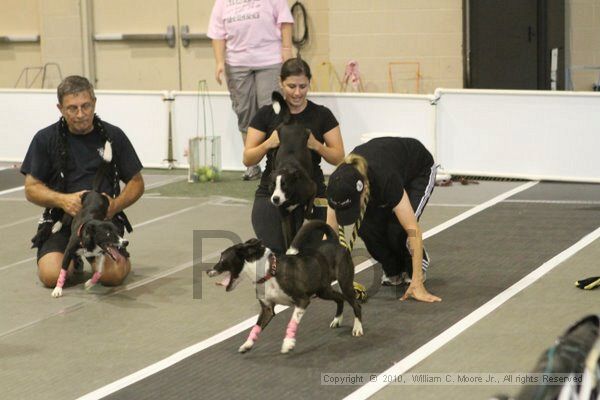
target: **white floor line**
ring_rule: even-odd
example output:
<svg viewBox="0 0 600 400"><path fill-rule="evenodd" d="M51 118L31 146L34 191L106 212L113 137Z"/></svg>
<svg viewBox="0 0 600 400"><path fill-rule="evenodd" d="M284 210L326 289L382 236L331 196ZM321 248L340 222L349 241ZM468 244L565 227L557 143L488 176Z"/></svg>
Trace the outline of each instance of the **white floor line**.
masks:
<svg viewBox="0 0 600 400"><path fill-rule="evenodd" d="M24 263L36 260L37 257L36 256L21 260L17 262L0 267L0 271L2 271Z"/></svg>
<svg viewBox="0 0 600 400"><path fill-rule="evenodd" d="M128 386L158 372L187 358L201 351L236 335L240 332L246 330L256 323L256 317L253 316L229 328L221 333L180 351L172 355L158 363L149 366L115 382L83 396L78 399L83 400L100 399L111 394L120 389Z"/></svg>
<svg viewBox="0 0 600 400"><path fill-rule="evenodd" d="M426 207L432 207L430 206L439 207L462 207L460 208L467 207L473 207L479 205L477 204L469 204L449 203L442 203L428 202Z"/></svg>
<svg viewBox="0 0 600 400"><path fill-rule="evenodd" d="M242 322L203 341L182 350L145 368L80 397L79 400L87 400L100 399L156 373L165 369L211 346L226 340L252 327L259 315L255 315ZM467 211L452 219L424 233L424 239L434 235L465 219L498 203L515 194L525 190L537 184L539 182L530 182L502 194L472 209ZM374 264L375 260L371 258L355 267L355 273L361 272ZM284 306L276 307L276 313L280 312L288 308Z"/></svg>
<svg viewBox="0 0 600 400"><path fill-rule="evenodd" d="M19 191L24 189L24 186L19 186L21 187L17 187L9 189L2 191L0 191L0 196L2 195L11 193Z"/></svg>
<svg viewBox="0 0 600 400"><path fill-rule="evenodd" d="M537 200L515 199L509 199L505 202L512 203L521 203L544 204L555 204L584 205L599 205L600 201L573 200Z"/></svg>
<svg viewBox="0 0 600 400"><path fill-rule="evenodd" d="M39 220L40 216L41 215L36 215L38 216L29 217L16 221L2 225L0 225L0 229L2 229L10 227L23 223L35 220Z"/></svg>
<svg viewBox="0 0 600 400"><path fill-rule="evenodd" d="M532 284L560 264L596 240L600 237L600 227L564 251L546 262L510 287L496 296L442 333L382 373L380 376L389 376L403 374L467 329L489 314L511 298ZM388 385L378 378L378 382L368 383L345 398L345 400L360 400L368 398Z"/></svg>
<svg viewBox="0 0 600 400"><path fill-rule="evenodd" d="M188 176L175 176L177 177L172 177L167 179L152 183L152 184L145 185L145 189L148 190L152 189L172 183L182 181L188 178L186 177Z"/></svg>
<svg viewBox="0 0 600 400"><path fill-rule="evenodd" d="M98 302L103 301L108 298L116 295L142 286L153 282L165 277L186 269L194 265L193 260L174 267L155 275L150 276L137 282L115 288L115 289L105 294L99 294L94 297L88 297L87 299L63 308L53 313L29 322L4 332L0 333L0 338L8 336L34 325L59 315L64 315L77 309L89 303ZM212 260L216 260L221 253L221 251L215 251L203 257L203 262L207 262Z"/></svg>
<svg viewBox="0 0 600 400"><path fill-rule="evenodd" d="M167 179L150 184L145 186L146 191L147 190L162 186L171 183L177 182L186 179L186 177L184 176L178 176L173 178ZM19 191L24 189L24 186L20 186L2 191L0 191L0 196L11 193Z"/></svg>
<svg viewBox="0 0 600 400"><path fill-rule="evenodd" d="M504 201L508 198L518 193L528 189L537 184L538 180L537 181L529 182L499 195L494 198L475 207L447 221L424 233L423 240L438 233L457 223L470 217L500 202Z"/></svg>
<svg viewBox="0 0 600 400"><path fill-rule="evenodd" d="M132 226L134 229L139 228L146 225L183 213L187 212L205 205L211 204L210 202L206 201L171 213L163 215L159 217L149 220L143 222ZM37 259L35 257L32 257L7 265L0 267L0 271L2 271L29 261Z"/></svg>

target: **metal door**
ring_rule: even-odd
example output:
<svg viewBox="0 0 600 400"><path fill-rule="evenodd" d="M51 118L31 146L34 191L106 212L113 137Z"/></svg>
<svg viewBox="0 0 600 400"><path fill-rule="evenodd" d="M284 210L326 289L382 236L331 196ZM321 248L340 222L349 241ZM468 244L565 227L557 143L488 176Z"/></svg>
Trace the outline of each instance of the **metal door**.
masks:
<svg viewBox="0 0 600 400"><path fill-rule="evenodd" d="M499 89L538 89L538 0L471 0L466 2L468 19L467 56L468 68L467 87L474 88Z"/></svg>
<svg viewBox="0 0 600 400"><path fill-rule="evenodd" d="M0 15L0 72L0 87L7 88L12 88L16 86L20 88L40 88L42 81L42 57L40 44L39 7L37 0L3 0Z"/></svg>
<svg viewBox="0 0 600 400"><path fill-rule="evenodd" d="M205 34L213 1L203 0L95 0L93 6L93 32L95 64L96 86L102 89L145 90L196 90L200 79L211 79L214 71L214 62L211 45Z"/></svg>

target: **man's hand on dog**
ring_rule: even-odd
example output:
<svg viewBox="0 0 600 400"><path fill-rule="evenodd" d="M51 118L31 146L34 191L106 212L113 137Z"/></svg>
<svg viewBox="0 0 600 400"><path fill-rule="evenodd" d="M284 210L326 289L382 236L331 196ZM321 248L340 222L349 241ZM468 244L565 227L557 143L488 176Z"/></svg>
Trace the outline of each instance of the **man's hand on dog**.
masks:
<svg viewBox="0 0 600 400"><path fill-rule="evenodd" d="M412 282L411 283L404 294L399 300L404 301L412 297L416 300L426 302L437 302L441 301L441 298L431 294L428 292L422 283L419 284Z"/></svg>
<svg viewBox="0 0 600 400"><path fill-rule="evenodd" d="M68 194L62 194L62 203L61 208L67 213L72 216L74 216L80 211L82 206L81 197L84 193L89 192L87 190L77 192Z"/></svg>

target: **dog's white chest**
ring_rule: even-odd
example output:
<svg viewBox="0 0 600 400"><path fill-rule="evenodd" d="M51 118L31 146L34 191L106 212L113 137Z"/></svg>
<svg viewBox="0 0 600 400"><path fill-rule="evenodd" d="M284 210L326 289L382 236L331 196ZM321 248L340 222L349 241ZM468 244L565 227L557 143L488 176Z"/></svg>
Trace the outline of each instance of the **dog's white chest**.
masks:
<svg viewBox="0 0 600 400"><path fill-rule="evenodd" d="M280 287L275 278L272 278L265 282L265 288L264 293L265 301L276 304L286 305L290 306L293 305L293 301Z"/></svg>
<svg viewBox="0 0 600 400"><path fill-rule="evenodd" d="M293 304L292 300L280 287L275 277L271 277L262 284L256 284L256 293L258 298L272 304L291 305ZM269 250L261 259L251 262L246 262L243 270L250 278L254 282L256 282L266 275L269 267L269 259L268 261Z"/></svg>
<svg viewBox="0 0 600 400"><path fill-rule="evenodd" d="M91 252L84 248L81 248L76 251L76 254L80 256L86 257L96 257L100 254L102 253L102 249L98 246L96 246Z"/></svg>

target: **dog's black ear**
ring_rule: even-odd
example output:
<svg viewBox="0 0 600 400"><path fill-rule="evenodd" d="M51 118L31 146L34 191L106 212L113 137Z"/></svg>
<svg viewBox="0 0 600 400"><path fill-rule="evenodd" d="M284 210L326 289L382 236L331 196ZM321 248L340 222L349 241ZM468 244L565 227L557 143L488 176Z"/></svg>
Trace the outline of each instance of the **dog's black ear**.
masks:
<svg viewBox="0 0 600 400"><path fill-rule="evenodd" d="M87 195L91 192L87 191L83 193L83 195L82 193L80 197L82 202L84 201L87 196Z"/></svg>
<svg viewBox="0 0 600 400"><path fill-rule="evenodd" d="M262 245L262 240L261 240L257 238L252 238L243 243L248 247L254 247Z"/></svg>
<svg viewBox="0 0 600 400"><path fill-rule="evenodd" d="M292 171L290 175L292 178L294 182L296 182L300 180L302 180L304 174L302 169L296 169Z"/></svg>
<svg viewBox="0 0 600 400"><path fill-rule="evenodd" d="M81 238L82 247L86 248L87 250L91 251L95 248L94 239L95 229L95 225L93 224L88 224L84 226L84 227Z"/></svg>
<svg viewBox="0 0 600 400"><path fill-rule="evenodd" d="M262 243L262 240L256 238L252 238L244 243L245 247L245 258L248 260L252 260L260 258L264 253L265 248Z"/></svg>

